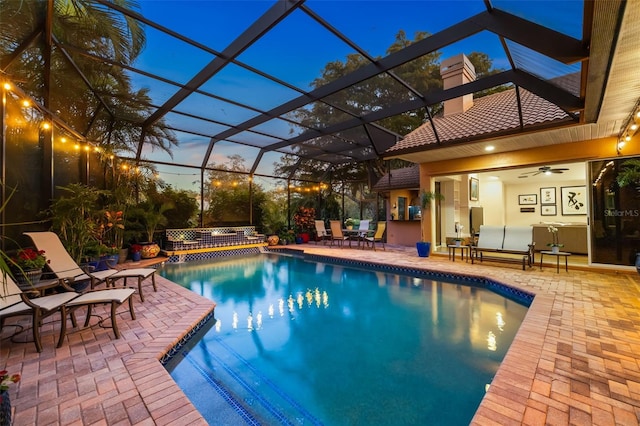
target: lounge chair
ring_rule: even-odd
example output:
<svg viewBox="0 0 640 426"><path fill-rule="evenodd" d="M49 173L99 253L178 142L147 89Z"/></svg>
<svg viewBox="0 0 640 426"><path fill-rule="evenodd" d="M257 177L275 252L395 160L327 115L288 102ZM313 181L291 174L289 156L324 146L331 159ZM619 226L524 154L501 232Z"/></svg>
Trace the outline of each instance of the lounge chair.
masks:
<svg viewBox="0 0 640 426"><path fill-rule="evenodd" d="M316 234L317 235L316 244L318 241L322 241L324 245L329 238L330 240L330 233L327 231L324 220L315 220L315 224Z"/></svg>
<svg viewBox="0 0 640 426"><path fill-rule="evenodd" d="M120 279L124 279L124 286L126 287L127 278L137 278L138 282L138 291L141 301L144 301L142 286L142 282L149 277L151 278L154 291L157 291L155 280L155 274L156 270L152 268L142 268L119 270L113 269L109 269L101 271L93 271L83 270L73 259L66 250L63 245L57 234L50 232L27 232L23 234L28 236L39 250L44 250L49 262L47 266L58 279L63 279L69 284L79 281L90 280L92 289L97 285L104 281L108 288L112 284L115 288L115 282Z"/></svg>
<svg viewBox="0 0 640 426"><path fill-rule="evenodd" d="M111 322L116 338L120 337L116 319L116 308L128 300L132 319L135 319L135 314L133 309L132 296L136 290L130 289L112 289L91 291L81 294L71 291L65 291L41 297L28 297L30 292L26 292L20 289L10 275L0 275L0 330L3 326L5 319L13 316L32 315L32 329L33 339L37 352L42 352L40 329L43 319L54 314L59 311L61 315L61 324L57 347L61 347L66 334L66 315L70 314L73 326L77 326L74 311L81 307L87 306L87 315L85 321L85 327L89 325L90 318L93 305L107 303L111 304ZM40 293L36 291L32 292L36 295Z"/></svg>
<svg viewBox="0 0 640 426"><path fill-rule="evenodd" d="M330 220L331 240L331 245L332 247L335 241L339 242L342 248L344 242L348 237L343 234L341 221L336 220Z"/></svg>
<svg viewBox="0 0 640 426"><path fill-rule="evenodd" d="M382 221L377 223L375 232L373 236L365 236L364 241L368 248L370 242L375 252L375 246L376 242L381 243L384 251L386 251L384 240L384 235L386 228L386 221Z"/></svg>
<svg viewBox="0 0 640 426"><path fill-rule="evenodd" d="M42 345L40 335L40 329L43 319L56 313L61 312L61 320L66 318L66 309L65 304L76 297L77 293L65 293L55 294L48 296L29 298L27 293L20 289L9 274L0 275L0 330L4 325L5 319L9 317L27 315L31 315L32 319L32 327L33 339L37 352L42 352ZM63 337L63 330L61 329L58 345L60 345Z"/></svg>

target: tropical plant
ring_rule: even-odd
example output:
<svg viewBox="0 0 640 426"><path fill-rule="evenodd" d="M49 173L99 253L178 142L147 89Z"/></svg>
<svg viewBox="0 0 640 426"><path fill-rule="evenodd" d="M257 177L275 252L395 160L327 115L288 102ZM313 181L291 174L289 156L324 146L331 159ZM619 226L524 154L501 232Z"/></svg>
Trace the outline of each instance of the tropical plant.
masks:
<svg viewBox="0 0 640 426"><path fill-rule="evenodd" d="M632 184L637 186L640 185L640 159L630 159L623 162L618 173L616 180L618 184L621 188Z"/></svg>
<svg viewBox="0 0 640 426"><path fill-rule="evenodd" d="M109 195L109 191L101 190L82 184L73 183L66 186L57 188L63 192L59 198L53 201L50 208L46 212L52 222L52 230L57 233L66 249L74 260L79 263L83 260L86 250L100 241L97 238L99 228L98 223L105 212L100 208L99 199Z"/></svg>
<svg viewBox="0 0 640 426"><path fill-rule="evenodd" d="M312 231L315 227L315 209L311 207L304 207L300 206L294 216L294 221L296 229L298 233L307 233Z"/></svg>
<svg viewBox="0 0 640 426"><path fill-rule="evenodd" d="M50 97L50 110L84 135L90 140L99 142L107 153L126 151L134 153L143 134L147 144L171 153L171 148L177 145L175 133L166 126L163 118L142 129L140 125L153 111L148 87L135 91L125 67L132 64L143 50L146 40L143 23L92 0L40 1L18 1L0 0L0 23L3 41L0 45L0 58L15 58L11 66L4 69L4 74L12 80L20 83L21 89L38 100L44 97L43 88L47 87ZM47 64L44 43L29 42L29 35L41 31L45 16L49 16L50 30L57 46L50 54L52 59ZM118 6L134 11L140 8L135 0L117 0ZM46 73L50 78L43 82L43 64L49 68ZM85 55L69 53L71 49L89 52ZM96 93L111 93L108 98ZM114 61L125 66L113 66Z"/></svg>
<svg viewBox="0 0 640 426"><path fill-rule="evenodd" d="M153 242L156 229L160 226L165 226L168 222L165 212L173 208L173 202L165 202L159 205L147 204L147 208L143 208L143 219L146 229L147 242Z"/></svg>
<svg viewBox="0 0 640 426"><path fill-rule="evenodd" d="M11 274L11 270L10 266L11 262L10 258L2 248L3 246L0 245L0 275L2 283L3 289L2 294L6 294L7 284L7 274ZM4 202L0 207L0 214L4 211L9 201L15 192L15 188L12 188L11 192L9 193ZM0 187L4 186L4 183L0 181Z"/></svg>
<svg viewBox="0 0 640 426"><path fill-rule="evenodd" d="M420 224L421 232L421 241L425 243L424 232L424 224L425 216L427 216L427 212L430 208L433 201L438 200L444 200L444 197L441 193L433 191L427 191L423 189L420 193L421 215L421 226Z"/></svg>

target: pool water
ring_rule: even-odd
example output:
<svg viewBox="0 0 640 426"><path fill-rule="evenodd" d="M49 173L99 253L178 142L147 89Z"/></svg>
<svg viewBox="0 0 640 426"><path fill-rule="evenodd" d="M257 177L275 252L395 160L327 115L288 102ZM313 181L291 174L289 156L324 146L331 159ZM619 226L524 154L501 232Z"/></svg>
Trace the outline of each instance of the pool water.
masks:
<svg viewBox="0 0 640 426"><path fill-rule="evenodd" d="M526 306L480 287L436 281L418 276L404 276L331 264L306 261L302 258L269 254L198 263L168 264L160 270L161 275L216 302L215 322L208 331L177 355L166 367L174 379L210 424L437 425L461 425L469 423L528 310Z"/></svg>

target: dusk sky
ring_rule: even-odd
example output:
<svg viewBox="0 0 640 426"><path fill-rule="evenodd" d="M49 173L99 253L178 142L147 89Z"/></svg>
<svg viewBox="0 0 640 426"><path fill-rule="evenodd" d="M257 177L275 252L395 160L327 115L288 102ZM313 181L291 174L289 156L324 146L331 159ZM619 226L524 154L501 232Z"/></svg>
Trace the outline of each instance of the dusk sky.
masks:
<svg viewBox="0 0 640 426"><path fill-rule="evenodd" d="M308 0L305 5L374 57L386 56L386 50L394 41L399 30L404 30L411 40L418 31L436 33L462 20L486 10L483 0L461 1L359 1L355 0L339 1ZM261 70L303 90L308 90L312 81L319 76L326 64L332 61L344 61L348 54L354 53L353 49L323 28L302 11L296 10L238 57L239 61ZM196 1L158 0L140 0L141 12L146 18L219 52L223 50L258 18L273 5L275 1L209 0ZM135 66L176 82L186 83L213 59L213 55L146 26L147 45ZM300 95L235 65L228 65L203 86L203 90L265 111ZM493 1L494 6L580 39L582 29L566 22L581 22L582 2L577 0L563 1ZM200 95L193 95L178 106L179 110L231 124L238 124L254 116L255 112ZM495 68L509 68L498 36L484 32L443 49L441 60L460 53L483 52L491 56ZM144 152L149 159L200 166L208 138L180 133L181 147L175 150L173 161L168 155L157 152ZM162 104L178 90L175 86L132 74L135 85L148 88L155 103ZM171 125L211 135L224 130L226 126L200 122L170 114L165 117ZM212 161L224 162L228 155L240 153L250 166L259 149L243 148L231 143L220 143L214 150ZM261 129L275 136L291 137L289 126L282 122ZM199 171L183 169L190 176L179 179L163 173L168 168L160 166L161 175L166 181L181 180L180 186L192 182L194 172L199 179ZM266 173L275 157L268 163L264 159L261 165Z"/></svg>

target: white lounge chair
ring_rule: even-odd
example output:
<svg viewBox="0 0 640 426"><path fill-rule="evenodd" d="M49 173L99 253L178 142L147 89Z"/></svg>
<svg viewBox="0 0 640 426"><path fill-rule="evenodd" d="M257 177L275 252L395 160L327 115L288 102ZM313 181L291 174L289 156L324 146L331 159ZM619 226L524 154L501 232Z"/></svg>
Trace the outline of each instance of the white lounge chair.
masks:
<svg viewBox="0 0 640 426"><path fill-rule="evenodd" d="M120 337L118 328L116 311L118 306L128 300L129 308L132 319L136 319L133 307L132 296L136 290L130 289L111 289L90 291L82 294L73 291L69 288L62 292L40 297L28 297L28 292L22 291L8 274L4 275L0 274L0 330L3 326L5 319L13 316L32 315L32 333L37 352L42 352L40 329L43 319L54 314L59 311L61 315L61 324L57 347L61 347L66 334L66 314L70 314L73 326L77 326L74 311L81 307L87 306L87 315L85 321L85 327L89 325L93 304L111 304L111 324L116 338ZM33 291L36 295L40 293Z"/></svg>
<svg viewBox="0 0 640 426"><path fill-rule="evenodd" d="M157 291L155 280L155 274L156 270L152 268L142 268L119 270L113 269L109 269L101 271L93 271L83 270L67 252L57 234L46 231L44 232L29 232L23 233L31 239L38 250L44 250L49 262L47 266L58 279L63 279L70 283L78 281L90 280L92 289L101 282L105 282L107 286L115 285L115 281L123 278L125 288L127 278L137 278L138 282L138 291L141 301L144 301L142 287L142 283L146 278L151 278L154 291Z"/></svg>

